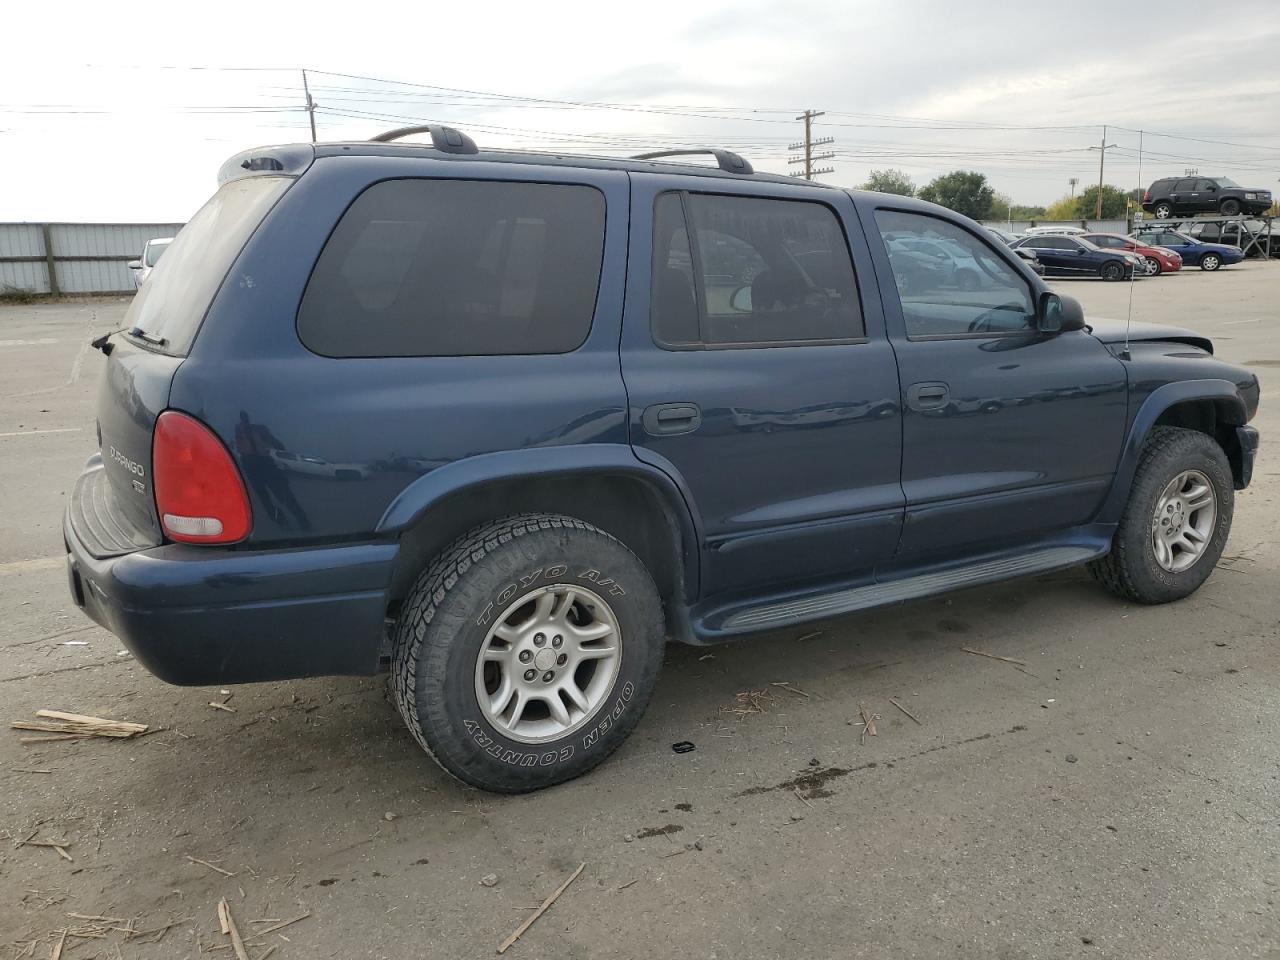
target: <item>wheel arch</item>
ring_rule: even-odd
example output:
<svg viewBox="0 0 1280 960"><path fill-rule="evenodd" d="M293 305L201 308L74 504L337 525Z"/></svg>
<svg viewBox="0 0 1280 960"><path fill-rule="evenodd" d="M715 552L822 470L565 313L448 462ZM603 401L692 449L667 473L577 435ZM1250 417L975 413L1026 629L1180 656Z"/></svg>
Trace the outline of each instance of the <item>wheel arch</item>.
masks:
<svg viewBox="0 0 1280 960"><path fill-rule="evenodd" d="M698 593L699 528L686 491L668 474L637 459L627 445L589 444L563 447L539 448L483 455L449 463L417 479L392 502L379 523L378 533L399 538L400 547L391 577L388 614L393 615L421 569L444 548L472 528L496 517L525 513L561 513L579 518L613 535L636 554L651 573L664 604L669 632L679 638L686 632L687 608Z"/></svg>
<svg viewBox="0 0 1280 960"><path fill-rule="evenodd" d="M1118 522L1128 497L1143 447L1150 432L1155 426L1172 426L1196 430L1210 436L1222 447L1230 462L1234 481L1239 484L1243 476L1244 460L1236 428L1248 421L1246 405L1235 384L1226 380L1206 379L1168 383L1154 390L1141 405L1131 424L1122 452L1116 475L1098 518L1100 522Z"/></svg>

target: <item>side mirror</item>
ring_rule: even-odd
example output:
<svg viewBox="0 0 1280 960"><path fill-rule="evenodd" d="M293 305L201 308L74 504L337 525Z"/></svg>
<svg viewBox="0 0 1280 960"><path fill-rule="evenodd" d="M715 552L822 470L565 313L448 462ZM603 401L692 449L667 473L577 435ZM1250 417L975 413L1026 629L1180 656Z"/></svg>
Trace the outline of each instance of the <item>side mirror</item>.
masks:
<svg viewBox="0 0 1280 960"><path fill-rule="evenodd" d="M138 270L142 269L142 264L141 260L132 260L127 263L127 267L132 270Z"/></svg>
<svg viewBox="0 0 1280 960"><path fill-rule="evenodd" d="M1083 308L1077 300L1050 292L1046 292L1040 295L1037 313L1037 330L1046 333L1057 333L1081 330L1085 325Z"/></svg>
<svg viewBox="0 0 1280 960"><path fill-rule="evenodd" d="M733 293L730 298L730 308L736 312L745 313L750 313L753 311L751 294L751 285L747 284L738 287Z"/></svg>

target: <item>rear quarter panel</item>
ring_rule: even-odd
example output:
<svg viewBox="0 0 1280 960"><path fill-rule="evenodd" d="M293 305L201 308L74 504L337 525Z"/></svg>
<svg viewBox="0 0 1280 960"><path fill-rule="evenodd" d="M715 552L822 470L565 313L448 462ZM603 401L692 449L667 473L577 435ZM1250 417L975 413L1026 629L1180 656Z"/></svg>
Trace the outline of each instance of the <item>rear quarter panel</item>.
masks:
<svg viewBox="0 0 1280 960"><path fill-rule="evenodd" d="M582 443L626 443L625 400L617 353L625 271L628 180L622 172L388 157L320 158L273 211L241 255L213 305L189 357L175 378L170 405L200 417L220 435L245 470L236 430L245 423L266 428L279 448L266 464L258 457L247 480L254 514L253 545L371 536L389 505L414 480L449 462L498 450ZM606 236L600 286L591 330L583 346L567 355L332 359L311 353L297 338L296 315L311 270L337 220L358 194L375 181L406 177L532 180L593 185L606 199Z"/></svg>

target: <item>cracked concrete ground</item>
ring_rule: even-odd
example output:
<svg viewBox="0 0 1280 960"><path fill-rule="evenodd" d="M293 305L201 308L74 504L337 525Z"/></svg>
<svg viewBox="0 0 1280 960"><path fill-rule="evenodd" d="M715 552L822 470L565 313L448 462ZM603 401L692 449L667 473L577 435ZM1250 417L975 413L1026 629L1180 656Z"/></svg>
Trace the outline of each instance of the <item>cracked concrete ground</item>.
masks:
<svg viewBox="0 0 1280 960"><path fill-rule="evenodd" d="M710 650L670 648L658 691L636 735L588 778L528 797L500 798L459 787L417 750L385 696L382 679L326 679L217 689L178 689L152 678L74 608L65 589L59 513L82 461L93 449L93 397L103 358L83 346L90 335L118 327L125 302L99 301L0 308L0 688L7 721L47 708L146 722L164 730L137 740L22 744L20 731L0 732L0 955L49 957L63 928L106 935L67 939L64 958L229 956L214 909L226 897L255 959L274 945L276 958L486 957L582 862L584 873L507 954L518 957L1161 958L1280 957L1280 514L1280 470L1270 444L1280 429L1280 263L1249 263L1210 275L1191 270L1136 285L1134 317L1189 325L1213 336L1223 357L1253 365L1263 380L1262 449L1253 487L1238 498L1234 530L1221 567L1193 599L1159 608L1130 607L1098 589L1081 570L973 590ZM1125 316L1129 287L1084 281L1057 284L1096 316ZM121 924L70 916L119 918L145 931L179 920L156 944L128 938ZM69 862L51 848L15 844L29 837L66 840ZM877 737L860 737L859 703L876 717ZM964 646L1026 661L1027 667L968 654ZM263 936L258 930L305 913L308 918ZM678 756L670 745L684 739L697 749Z"/></svg>

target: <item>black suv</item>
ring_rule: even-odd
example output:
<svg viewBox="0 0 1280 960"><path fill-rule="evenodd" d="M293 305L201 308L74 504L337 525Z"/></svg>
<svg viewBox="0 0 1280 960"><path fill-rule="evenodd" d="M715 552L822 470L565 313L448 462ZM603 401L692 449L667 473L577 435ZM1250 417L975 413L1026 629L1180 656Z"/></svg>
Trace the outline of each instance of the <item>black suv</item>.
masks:
<svg viewBox="0 0 1280 960"><path fill-rule="evenodd" d="M299 145L248 151L223 166L218 191L181 232L131 306L124 330L94 341L107 356L97 408L100 449L78 480L64 520L72 595L91 617L120 636L146 668L174 684L215 684L391 670L395 700L415 738L453 776L493 791L522 791L566 780L600 763L637 724L654 687L666 642L710 644L960 588L1085 564L1108 589L1143 604L1184 598L1210 576L1230 531L1234 492L1250 482L1259 384L1251 371L1215 359L1208 339L1174 327L1085 321L1078 303L1050 292L1023 259L971 220L925 202L756 174L740 156L715 150L716 165L480 150L457 130L430 127L433 141Z"/></svg>
<svg viewBox="0 0 1280 960"><path fill-rule="evenodd" d="M1191 176L1156 180L1144 194L1142 204L1144 210L1153 214L1157 220L1167 220L1182 215L1201 213L1218 213L1224 216L1235 216L1243 214L1261 214L1272 205L1271 191L1260 188L1243 188L1228 178Z"/></svg>

